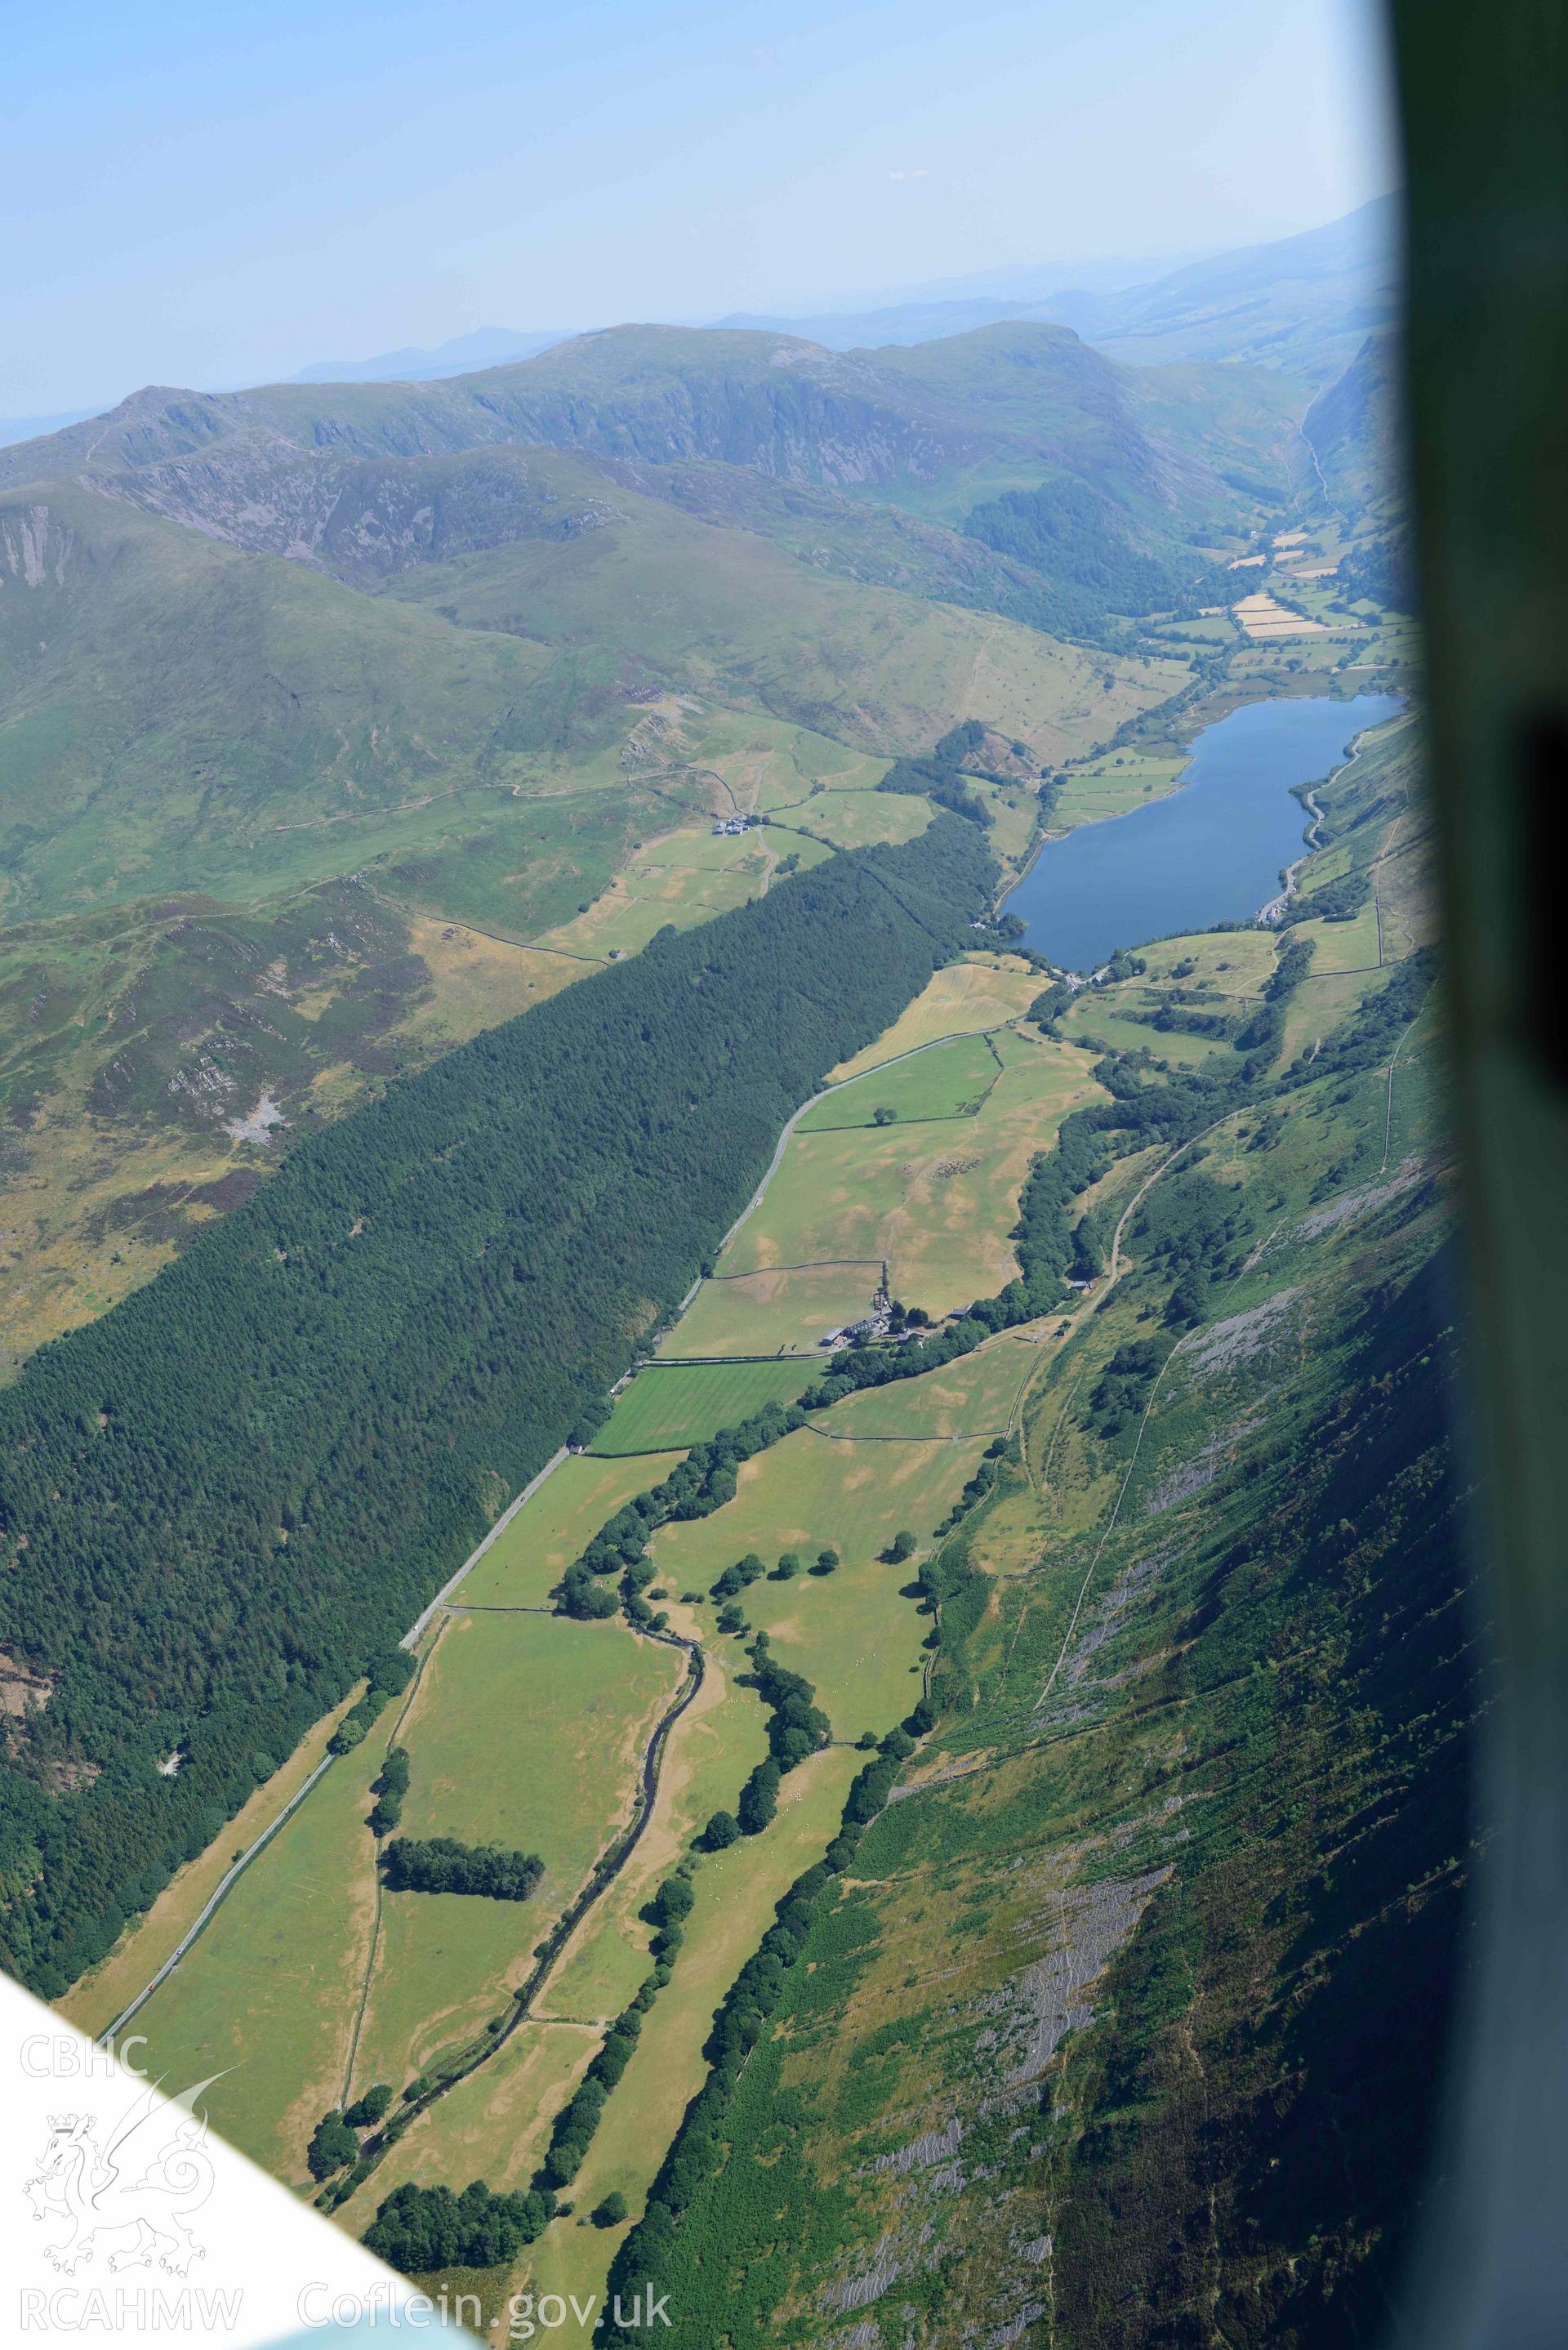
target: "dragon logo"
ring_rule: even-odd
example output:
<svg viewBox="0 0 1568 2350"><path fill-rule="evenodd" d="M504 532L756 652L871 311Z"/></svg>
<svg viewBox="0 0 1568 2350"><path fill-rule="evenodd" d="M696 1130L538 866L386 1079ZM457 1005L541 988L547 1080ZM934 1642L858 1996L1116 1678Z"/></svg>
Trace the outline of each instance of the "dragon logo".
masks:
<svg viewBox="0 0 1568 2350"><path fill-rule="evenodd" d="M34 2176L23 2184L37 2222L65 2222L67 2231L44 2249L56 2270L69 2276L105 2249L109 2271L157 2263L170 2274L183 2277L204 2252L187 2223L212 2195L215 2171L206 2148L207 2119L194 2115L195 2102L220 2074L198 2084L170 2106L156 2100L156 2085L150 2083L100 2149L97 2139L101 2126L89 2113L50 2116L51 2129ZM133 2180L130 2174L142 2162L146 2166Z"/></svg>

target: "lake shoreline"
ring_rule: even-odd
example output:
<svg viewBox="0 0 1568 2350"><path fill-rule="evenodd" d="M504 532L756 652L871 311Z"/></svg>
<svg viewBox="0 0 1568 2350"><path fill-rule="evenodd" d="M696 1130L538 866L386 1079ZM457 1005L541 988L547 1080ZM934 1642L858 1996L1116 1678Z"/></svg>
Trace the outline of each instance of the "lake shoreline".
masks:
<svg viewBox="0 0 1568 2350"><path fill-rule="evenodd" d="M1100 967L1117 951L1158 937L1228 926L1252 927L1283 912L1301 868L1314 852L1320 815L1311 805L1311 791L1353 761L1368 732L1401 715L1407 705L1402 695L1365 691L1353 695L1259 695L1240 702L1198 731L1180 783L1158 798L1043 839L1035 856L1002 902L1026 924L1023 943L1055 965L1081 975ZM1300 814L1304 794L1313 821L1303 834Z"/></svg>

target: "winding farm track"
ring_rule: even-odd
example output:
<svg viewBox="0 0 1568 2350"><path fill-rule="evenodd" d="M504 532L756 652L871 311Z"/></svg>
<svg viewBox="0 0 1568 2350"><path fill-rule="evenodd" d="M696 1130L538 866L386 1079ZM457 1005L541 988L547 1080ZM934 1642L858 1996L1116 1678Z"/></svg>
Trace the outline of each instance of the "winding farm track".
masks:
<svg viewBox="0 0 1568 2350"><path fill-rule="evenodd" d="M1187 1343L1188 1333L1175 1344L1162 1364L1147 1396L1127 1466L1112 1507L1079 1589L1056 1660L1035 1704L1035 1710L1044 1705L1066 1659L1086 1595L1118 1518L1137 1465L1147 1422L1167 1370ZM1231 1110L1167 1155L1152 1171L1123 1211L1116 1229L1106 1290L1119 1275L1121 1239L1128 1221L1152 1187L1194 1146L1240 1113Z"/></svg>
<svg viewBox="0 0 1568 2350"><path fill-rule="evenodd" d="M639 1636L684 1651L688 1667L675 1699L654 1727L641 1761L638 1805L632 1820L599 1857L588 1877L540 1946L534 1968L524 1983L512 1993L513 2008L500 2030L487 2034L468 2061L445 2075L419 2098L408 2100L399 2108L397 2129L369 2157L377 2164L416 2118L484 2065L531 2015L532 2007L587 1915L624 1870L651 1820L658 1794L660 1762L667 1741L677 1721L695 1700L705 1679L706 1659L701 1643L669 1632L652 1631ZM369 1968L358 2015L361 2022L370 1987ZM351 2050L343 2099L348 2103L354 2056Z"/></svg>
<svg viewBox="0 0 1568 2350"><path fill-rule="evenodd" d="M1055 1661L1033 1711L1037 1711L1046 1700L1066 1658L1086 1593L1109 1537L1117 1522L1152 1409L1166 1370L1190 1338L1202 1336L1201 1330L1183 1334L1161 1366L1144 1409L1131 1458L1086 1574L1079 1588L1069 1624ZM982 1755L916 1781L897 1785L890 1791L890 1804L911 1799L959 1780L981 1774L1015 1758L1019 1753L1057 1742L1060 1738L1090 1734L1095 1725L1090 1724L1078 1731L1047 1731L998 1755ZM1388 1065L1385 1150L1382 1171L1386 1171L1389 1151L1394 1077L1399 1056L1420 1015L1419 1012L1402 1035ZM1247 1259L1229 1287L1233 1288L1264 1256L1282 1225L1274 1226ZM1147 1191L1191 1144L1183 1145L1157 1168L1124 1213L1122 1224ZM1053 1447L1076 1389L1076 1384L1066 1399L1053 1438ZM1023 1626L1022 1613L1003 1665L1004 1674ZM1163 1702L1181 1703L1179 1699ZM1118 1223L1117 1243L1122 1226Z"/></svg>
<svg viewBox="0 0 1568 2350"><path fill-rule="evenodd" d="M1386 1109L1384 1151L1379 1171L1380 1175L1386 1173L1391 1147L1391 1130L1395 1073L1405 1045L1426 1008L1424 1004L1401 1035L1388 1066Z"/></svg>

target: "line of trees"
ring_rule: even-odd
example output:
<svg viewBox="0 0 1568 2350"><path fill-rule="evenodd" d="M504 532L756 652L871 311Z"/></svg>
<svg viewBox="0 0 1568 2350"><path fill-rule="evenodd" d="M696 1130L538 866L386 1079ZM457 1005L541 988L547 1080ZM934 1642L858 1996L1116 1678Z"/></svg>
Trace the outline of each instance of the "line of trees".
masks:
<svg viewBox="0 0 1568 2350"><path fill-rule="evenodd" d="M393 1837L386 1844L381 1856L385 1881L389 1890L460 1894L517 1902L530 1898L543 1874L543 1861L535 1855L492 1845L473 1846L446 1835L421 1839Z"/></svg>
<svg viewBox="0 0 1568 2350"><path fill-rule="evenodd" d="M407 1750L399 1745L389 1749L375 1784L376 1801L368 1820L372 1832L378 1838L387 1835L400 1823L403 1801L410 1784L410 1766Z"/></svg>
<svg viewBox="0 0 1568 2350"><path fill-rule="evenodd" d="M643 2017L659 1981L649 1976L639 1998L614 2021L577 2089L557 2116L535 2185L553 2191L570 2185L582 2167L608 2096L621 2077L640 2039ZM685 1886L685 1879L671 1880Z"/></svg>
<svg viewBox="0 0 1568 2350"><path fill-rule="evenodd" d="M427 2189L410 2182L384 2200L364 2238L366 2248L405 2275L425 2274L452 2267L491 2268L510 2261L526 2244L535 2241L555 2210L554 2198L535 2191L493 2194L483 2180L474 2180L459 2194L444 2185Z"/></svg>
<svg viewBox="0 0 1568 2350"><path fill-rule="evenodd" d="M735 1496L740 1465L805 1424L805 1415L796 1406L770 1402L753 1417L695 1446L661 1483L639 1493L607 1520L564 1575L557 1594L560 1611L585 1621L607 1617L621 1608L639 1629L661 1628L665 1619L640 1596L655 1573L645 1546L654 1532L667 1523L692 1521L711 1514ZM607 1579L618 1575L618 1586Z"/></svg>
<svg viewBox="0 0 1568 2350"><path fill-rule="evenodd" d="M415 1669L413 1657L399 1647L389 1647L377 1651L367 1662L368 1689L337 1725L329 1742L329 1751L336 1755L348 1752L360 1743L392 1698L405 1690Z"/></svg>
<svg viewBox="0 0 1568 2350"><path fill-rule="evenodd" d="M774 1924L725 1996L703 2052L710 2067L706 2082L687 2107L681 2125L655 2179L644 2215L620 2245L609 2274L609 2295L629 2311L633 2293L661 2284L677 2255L680 2219L700 2186L724 2160L724 2123L746 2058L763 2034L783 2000L790 1970L801 1957L822 1898L832 1879L849 1867L866 1827L886 1803L903 1757L912 1751L910 1733L921 1734L932 1727L929 1709L922 1705L901 1731L892 1732L850 1784L839 1830L822 1861L795 1880L775 1908ZM628 2343L635 2337L618 2328L606 2334L610 2343Z"/></svg>

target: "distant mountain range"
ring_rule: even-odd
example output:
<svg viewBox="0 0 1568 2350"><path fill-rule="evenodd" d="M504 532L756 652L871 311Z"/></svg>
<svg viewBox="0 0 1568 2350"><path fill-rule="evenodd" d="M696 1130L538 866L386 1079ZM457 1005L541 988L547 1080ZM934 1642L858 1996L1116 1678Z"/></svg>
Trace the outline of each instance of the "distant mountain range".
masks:
<svg viewBox="0 0 1568 2350"><path fill-rule="evenodd" d="M984 293L812 317L737 316L719 322L726 326L786 330L836 349L926 342L1007 319L1036 319L1066 326L1125 360L1162 362L1219 358L1287 369L1314 382L1325 380L1347 365L1367 334L1392 322L1397 297L1397 197L1387 194L1326 225L1290 238L1207 258L1130 287L1064 282L1058 287Z"/></svg>
<svg viewBox="0 0 1568 2350"><path fill-rule="evenodd" d="M913 292L893 304L807 314L735 313L711 323L719 328L783 332L836 351L912 347L1012 319L1064 325L1129 361L1168 362L1191 359L1241 359L1296 374L1316 388L1346 367L1367 334L1391 322L1397 299L1397 197L1386 194L1333 223L1283 240L1222 254L1128 285L1138 264L1100 264L1061 275L1054 287L1050 269L996 273ZM458 336L432 348L409 347L363 359L314 362L288 380L296 384L435 382L535 358L576 338L578 329L519 330L490 328ZM0 419L0 447L42 437L103 411L80 409L44 417Z"/></svg>
<svg viewBox="0 0 1568 2350"><path fill-rule="evenodd" d="M735 312L708 323L719 328L785 332L835 350L919 345L1007 320L1028 319L1064 325L1131 359L1243 359L1324 380L1349 361L1367 332L1390 321L1396 297L1397 198L1387 194L1328 224L1291 237L1206 257L1165 270L1145 261L996 272L911 292L898 302L807 312ZM436 380L538 355L571 338L566 329L525 333L483 328L428 350L411 348L360 360L316 363L291 380L298 382Z"/></svg>
<svg viewBox="0 0 1568 2350"><path fill-rule="evenodd" d="M102 411L92 408L80 408L38 416L0 418L0 448L45 436L88 419Z"/></svg>
<svg viewBox="0 0 1568 2350"><path fill-rule="evenodd" d="M336 360L315 363L299 371L291 380L301 383L411 380L429 381L472 372L483 368L516 362L535 357L570 338L573 329L522 333L502 328L485 328L451 338L431 349L410 347L360 360Z"/></svg>

